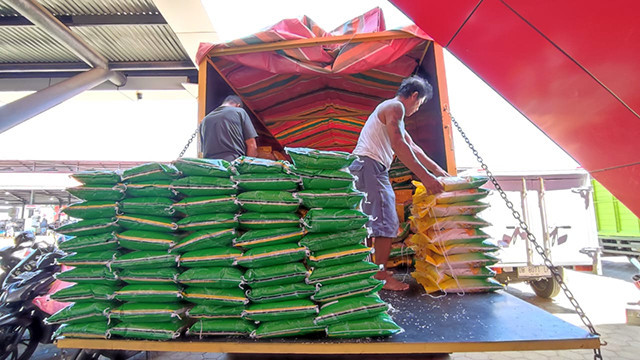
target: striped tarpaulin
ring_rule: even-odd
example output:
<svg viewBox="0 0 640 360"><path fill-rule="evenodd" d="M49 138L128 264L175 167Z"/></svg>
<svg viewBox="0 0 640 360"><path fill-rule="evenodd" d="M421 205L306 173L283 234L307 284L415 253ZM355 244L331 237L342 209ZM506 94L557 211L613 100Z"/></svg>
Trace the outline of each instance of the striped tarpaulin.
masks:
<svg viewBox="0 0 640 360"><path fill-rule="evenodd" d="M411 35L407 37L372 41L352 41L348 38L341 42L292 48L285 46L281 49L215 56L216 50L239 48L262 44L278 43L285 44L289 41L371 33L380 33L386 30L382 10L376 8L342 25L333 31L327 33L306 16L301 19L289 19L283 20L266 30L248 37L222 44L201 44L198 54L198 62L208 57L224 78L283 146L300 147L351 151L355 145L360 131L365 121L376 105L385 99L393 97L402 79L414 73L423 56L430 38L415 26L397 30Z"/></svg>

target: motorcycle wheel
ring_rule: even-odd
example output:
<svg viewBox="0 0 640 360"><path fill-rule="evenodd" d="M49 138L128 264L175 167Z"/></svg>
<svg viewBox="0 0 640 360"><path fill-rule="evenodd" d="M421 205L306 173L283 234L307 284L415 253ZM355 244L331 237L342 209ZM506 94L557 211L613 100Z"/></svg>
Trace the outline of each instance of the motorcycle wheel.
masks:
<svg viewBox="0 0 640 360"><path fill-rule="evenodd" d="M36 349L39 343L40 338L38 324L33 323L26 326L18 325L10 326L5 329L7 337L0 347L0 360L25 360L29 359Z"/></svg>

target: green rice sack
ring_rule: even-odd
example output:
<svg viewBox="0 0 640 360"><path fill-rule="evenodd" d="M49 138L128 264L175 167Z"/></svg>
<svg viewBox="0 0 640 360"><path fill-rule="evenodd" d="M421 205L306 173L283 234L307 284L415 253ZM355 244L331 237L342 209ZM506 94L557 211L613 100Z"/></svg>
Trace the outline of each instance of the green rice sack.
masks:
<svg viewBox="0 0 640 360"><path fill-rule="evenodd" d="M188 197L174 204L173 207L179 212L189 216L216 213L232 213L237 211L239 207L236 201L236 197L232 195L224 195L220 196L196 197Z"/></svg>
<svg viewBox="0 0 640 360"><path fill-rule="evenodd" d="M302 179L302 188L306 190L346 190L353 187L353 184L355 180L354 176L348 172L339 170L311 169L296 169L294 173Z"/></svg>
<svg viewBox="0 0 640 360"><path fill-rule="evenodd" d="M148 163L125 170L122 176L123 181L130 183L139 183L157 180L171 180L180 176L180 172L172 164Z"/></svg>
<svg viewBox="0 0 640 360"><path fill-rule="evenodd" d="M429 211L429 216L438 217L443 217L461 215L475 215L489 208L491 206L487 203L485 203L478 201L471 201L469 202L461 202L449 204L442 204L436 205L431 207Z"/></svg>
<svg viewBox="0 0 640 360"><path fill-rule="evenodd" d="M293 284L276 285L265 287L261 287L249 290L247 290L247 296L251 301L253 303L265 303L283 301L300 299L304 299L308 298L315 293L315 286L304 283L291 283Z"/></svg>
<svg viewBox="0 0 640 360"><path fill-rule="evenodd" d="M324 285L355 281L372 277L374 275L381 270L381 266L367 261L362 261L342 265L338 265L313 269L313 270L307 280L307 283L315 285L320 283Z"/></svg>
<svg viewBox="0 0 640 360"><path fill-rule="evenodd" d="M300 219L298 215L294 213L269 213L249 212L240 215L238 219L240 228L248 230L278 229L287 228L300 228Z"/></svg>
<svg viewBox="0 0 640 360"><path fill-rule="evenodd" d="M114 251L119 247L116 235L113 231L109 233L105 233L85 236L73 237L58 244L58 248L63 251L69 253L76 252L80 253L106 251Z"/></svg>
<svg viewBox="0 0 640 360"><path fill-rule="evenodd" d="M459 190L447 192L443 192L435 196L436 204L450 204L455 203L477 201L485 198L489 195L490 191L486 189L466 189L464 190Z"/></svg>
<svg viewBox="0 0 640 360"><path fill-rule="evenodd" d="M352 230L358 229L365 225L369 220L369 216L362 212L357 210L341 209L310 209L306 215L303 222L308 231L312 233L325 232L334 232Z"/></svg>
<svg viewBox="0 0 640 360"><path fill-rule="evenodd" d="M120 271L117 275L119 279L129 284L175 284L180 273L180 271L176 268L166 267L168 268L135 269L127 269Z"/></svg>
<svg viewBox="0 0 640 360"><path fill-rule="evenodd" d="M139 183L133 183L127 184L126 189L126 193L127 197L151 197L174 198L176 197L176 193L172 190L171 185L171 180L153 180Z"/></svg>
<svg viewBox="0 0 640 360"><path fill-rule="evenodd" d="M311 298L316 301L324 303L344 298L375 293L381 289L385 282L383 281L371 278L370 278L353 281L320 286L316 292Z"/></svg>
<svg viewBox="0 0 640 360"><path fill-rule="evenodd" d="M300 198L302 202L302 205L309 209L318 208L347 209L353 209L357 207L365 197L365 193L354 190L338 190L306 190L296 193L296 197Z"/></svg>
<svg viewBox="0 0 640 360"><path fill-rule="evenodd" d="M121 269L140 269L163 268L172 268L178 266L179 255L175 254L170 254L165 251L135 251L130 253L119 256L111 262L111 267Z"/></svg>
<svg viewBox="0 0 640 360"><path fill-rule="evenodd" d="M86 185L93 185L97 184L110 185L115 185L121 181L121 176L113 171L99 170L92 170L90 171L83 171L72 174L70 177Z"/></svg>
<svg viewBox="0 0 640 360"><path fill-rule="evenodd" d="M242 314L245 309L244 305L225 306L217 305L196 305L188 310L186 314L189 318L200 319L238 319L242 318Z"/></svg>
<svg viewBox="0 0 640 360"><path fill-rule="evenodd" d="M119 210L125 214L134 214L154 216L169 217L173 216L175 213L175 209L173 209L173 200L166 198L155 198L142 197L138 198L131 198L123 200L119 203Z"/></svg>
<svg viewBox="0 0 640 360"><path fill-rule="evenodd" d="M209 268L194 268L184 271L178 278L178 283L194 287L223 288L240 288L240 286L243 282L242 278L243 272L234 267L213 267Z"/></svg>
<svg viewBox="0 0 640 360"><path fill-rule="evenodd" d="M158 303L177 302L182 299L182 292L179 286L175 284L155 284L151 285L145 284L135 284L131 285L127 285L115 292L115 299L121 301L129 302L152 303Z"/></svg>
<svg viewBox="0 0 640 360"><path fill-rule="evenodd" d="M389 315L382 313L374 317L338 323L328 326L327 331L328 337L337 338L357 338L368 337L391 336L401 333L404 330L394 322Z"/></svg>
<svg viewBox="0 0 640 360"><path fill-rule="evenodd" d="M242 256L242 251L239 249L228 247L213 247L206 249L186 252L181 255L180 260L180 266L188 268L227 267L232 266L238 257Z"/></svg>
<svg viewBox="0 0 640 360"><path fill-rule="evenodd" d="M110 233L118 230L119 228L116 218L101 218L95 219L81 220L77 222L68 224L58 227L55 231L61 234L73 236L84 236L95 235L105 233Z"/></svg>
<svg viewBox="0 0 640 360"><path fill-rule="evenodd" d="M114 201L85 201L70 205L61 211L71 217L83 219L110 218L115 217L118 211L118 203Z"/></svg>
<svg viewBox="0 0 640 360"><path fill-rule="evenodd" d="M229 178L233 173L230 163L225 160L213 159L189 158L181 158L173 162L174 166L185 176L209 176L214 177Z"/></svg>
<svg viewBox="0 0 640 360"><path fill-rule="evenodd" d="M191 234L185 237L177 244L171 248L170 252L182 253L215 247L222 247L231 245L237 234L235 229L214 229L212 230L202 230Z"/></svg>
<svg viewBox="0 0 640 360"><path fill-rule="evenodd" d="M292 148L286 147L285 151L291 158L294 164L297 168L324 169L338 170L348 167L358 156L346 152L334 151L325 151L308 148Z"/></svg>
<svg viewBox="0 0 640 360"><path fill-rule="evenodd" d="M302 299L300 300L295 300L256 304L252 304L244 311L243 316L246 319L257 321L272 321L292 319L308 317L313 315L317 315L318 311L318 306L311 301L306 299Z"/></svg>
<svg viewBox="0 0 640 360"><path fill-rule="evenodd" d="M244 306L249 302L243 290L238 288L223 289L199 287L189 287L183 291L183 295L186 300L192 303L202 305L238 306Z"/></svg>
<svg viewBox="0 0 640 360"><path fill-rule="evenodd" d="M290 166L287 162L270 160L266 159L243 156L238 158L232 162L232 166L241 174L254 174L277 173L290 173Z"/></svg>
<svg viewBox="0 0 640 360"><path fill-rule="evenodd" d="M179 231L194 231L220 229L230 229L239 227L237 217L234 213L214 213L212 214L205 214L185 217L177 222Z"/></svg>
<svg viewBox="0 0 640 360"><path fill-rule="evenodd" d="M53 339L66 338L95 339L107 339L107 331L109 326L107 322L102 320L93 322L72 324L63 324L55 331L52 337Z"/></svg>
<svg viewBox="0 0 640 360"><path fill-rule="evenodd" d="M307 254L307 249L296 244L278 244L276 245L266 246L250 249L237 259L236 264L248 268L262 267L280 264L284 264L303 260Z"/></svg>
<svg viewBox="0 0 640 360"><path fill-rule="evenodd" d="M363 319L372 317L389 310L389 305L376 295L362 296L348 298L328 303L322 306L319 313L314 322L319 325L326 326L346 321Z"/></svg>
<svg viewBox="0 0 640 360"><path fill-rule="evenodd" d="M51 324L74 323L85 323L95 321L107 320L108 313L114 306L114 302L102 301L96 301L92 302L84 302L74 303L62 309L45 319L45 323L51 325Z"/></svg>
<svg viewBox="0 0 640 360"><path fill-rule="evenodd" d="M187 336L199 336L199 338L206 336L247 336L253 332L256 328L255 324L249 321L241 319L200 319L189 328L186 333Z"/></svg>
<svg viewBox="0 0 640 360"><path fill-rule="evenodd" d="M80 267L55 274L55 278L62 281L77 283L103 285L116 285L119 281L115 273L104 266L99 266L97 267Z"/></svg>
<svg viewBox="0 0 640 360"><path fill-rule="evenodd" d="M121 215L117 217L118 225L127 230L155 231L158 232L173 232L177 230L178 226L172 218L143 215Z"/></svg>
<svg viewBox="0 0 640 360"><path fill-rule="evenodd" d="M186 322L179 320L176 320L168 322L156 322L144 323L136 321L124 322L114 325L108 330L107 335L111 339L114 335L126 338L152 340L170 340L177 339L186 326Z"/></svg>
<svg viewBox="0 0 640 360"><path fill-rule="evenodd" d="M120 246L126 249L133 250L153 250L157 251L168 250L179 241L179 237L173 234L160 232L133 230L128 230L117 234Z"/></svg>
<svg viewBox="0 0 640 360"><path fill-rule="evenodd" d="M334 248L364 243L365 239L370 235L366 228L361 228L356 230L343 231L331 233L314 233L308 234L298 243L302 246L308 247L306 248L313 252L326 250Z"/></svg>
<svg viewBox="0 0 640 360"><path fill-rule="evenodd" d="M252 289L260 287L289 284L304 281L309 274L309 272L303 264L298 262L249 269L243 274L243 279Z"/></svg>
<svg viewBox="0 0 640 360"><path fill-rule="evenodd" d="M226 195L235 194L237 193L237 185L228 178L197 176L190 176L172 181L172 189L186 196L192 197Z"/></svg>
<svg viewBox="0 0 640 360"><path fill-rule="evenodd" d="M389 256L390 259L400 257L406 257L415 255L415 250L408 246L404 245L400 247L392 247Z"/></svg>
<svg viewBox="0 0 640 360"><path fill-rule="evenodd" d="M358 244L315 252L307 259L308 266L315 268L345 264L353 262L360 262L366 259L372 251L374 249Z"/></svg>
<svg viewBox="0 0 640 360"><path fill-rule="evenodd" d="M116 251L98 251L100 252L80 253L73 253L65 256L57 260L58 263L68 266L80 267L81 266L107 266L115 257L120 255L120 253Z"/></svg>
<svg viewBox="0 0 640 360"><path fill-rule="evenodd" d="M251 333L251 337L257 339L295 336L301 336L317 332L324 332L326 327L314 324L314 316L310 316L302 318L274 321L260 323L258 329Z"/></svg>
<svg viewBox="0 0 640 360"><path fill-rule="evenodd" d="M485 184L489 179L487 176L469 176L467 177L443 177L439 179L443 184L445 191L449 192L453 191L478 188Z"/></svg>
<svg viewBox="0 0 640 360"><path fill-rule="evenodd" d="M305 233L304 229L298 228L286 228L284 229L251 230L245 233L234 241L234 246L249 249L258 247L284 243L295 243L302 239Z"/></svg>
<svg viewBox="0 0 640 360"><path fill-rule="evenodd" d="M50 298L56 301L65 302L95 301L96 300L108 301L113 299L114 293L119 287L111 285L87 284L77 284L60 290L50 295Z"/></svg>
<svg viewBox="0 0 640 360"><path fill-rule="evenodd" d="M292 193L284 191L250 191L238 195L238 200L242 208L247 211L267 213L278 213L293 212L297 211L301 201L292 194Z"/></svg>
<svg viewBox="0 0 640 360"><path fill-rule="evenodd" d="M239 188L244 191L268 190L269 191L292 191L297 190L300 183L300 178L294 175L279 173L273 174L246 174L234 176L230 179L236 182Z"/></svg>
<svg viewBox="0 0 640 360"><path fill-rule="evenodd" d="M189 308L187 305L179 303L126 303L121 305L110 311L109 318L111 320L115 319L127 322L141 322L145 323L156 322L167 322L176 319L181 319L185 317L185 313Z"/></svg>
<svg viewBox="0 0 640 360"><path fill-rule="evenodd" d="M120 184L115 185L85 185L66 189L67 192L85 201L118 201L124 198L126 186Z"/></svg>

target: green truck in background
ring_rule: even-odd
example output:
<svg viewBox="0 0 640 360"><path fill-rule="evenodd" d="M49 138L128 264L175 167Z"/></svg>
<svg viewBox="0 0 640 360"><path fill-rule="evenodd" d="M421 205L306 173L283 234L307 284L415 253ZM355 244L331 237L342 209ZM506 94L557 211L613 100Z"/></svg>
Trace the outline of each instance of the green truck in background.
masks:
<svg viewBox="0 0 640 360"><path fill-rule="evenodd" d="M620 202L603 186L596 181L592 179L594 205L598 231L598 237L603 254L620 255L625 255L640 258L640 219L634 214L624 205Z"/></svg>

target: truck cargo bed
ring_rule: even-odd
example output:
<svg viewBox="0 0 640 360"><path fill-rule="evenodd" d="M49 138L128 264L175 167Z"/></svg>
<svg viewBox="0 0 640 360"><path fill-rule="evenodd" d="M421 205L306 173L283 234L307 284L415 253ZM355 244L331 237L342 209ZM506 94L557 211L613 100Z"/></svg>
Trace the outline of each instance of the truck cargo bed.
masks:
<svg viewBox="0 0 640 360"><path fill-rule="evenodd" d="M485 294L466 294L462 296L454 294L439 298L428 297L417 284L413 283L410 291L403 293L382 292L381 296L396 309L391 312L395 321L406 331L390 338L344 339L329 339L323 336L261 340L254 340L246 338L209 338L202 340L181 340L162 342L157 341L64 339L57 341L58 348L110 349L151 351L283 354L419 354L438 353L507 351L585 349L594 349L600 346L599 338L540 309L503 291Z"/></svg>

